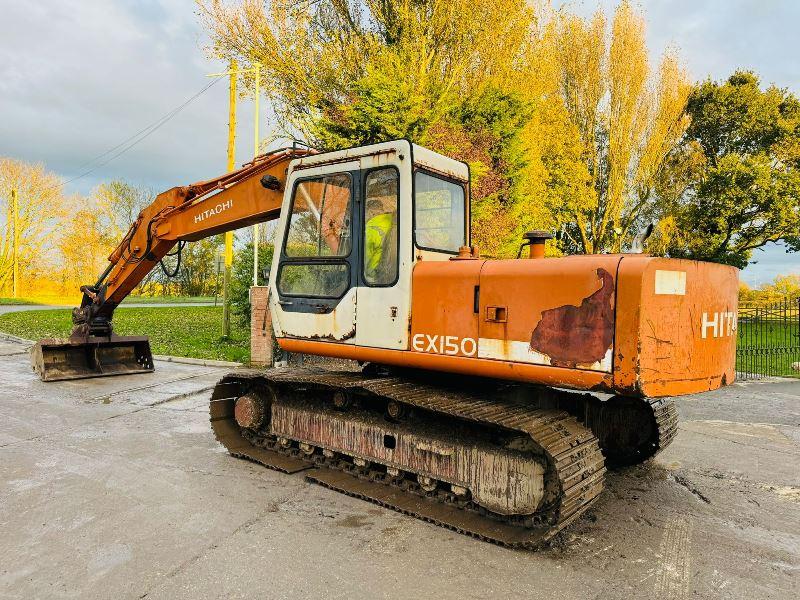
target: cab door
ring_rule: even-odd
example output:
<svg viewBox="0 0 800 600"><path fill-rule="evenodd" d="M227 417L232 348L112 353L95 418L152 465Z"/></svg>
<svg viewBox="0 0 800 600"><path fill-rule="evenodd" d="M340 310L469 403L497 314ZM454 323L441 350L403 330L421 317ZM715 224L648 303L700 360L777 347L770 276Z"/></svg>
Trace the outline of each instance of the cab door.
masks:
<svg viewBox="0 0 800 600"><path fill-rule="evenodd" d="M270 305L277 334L281 336L347 343L353 343L356 333L356 313L360 250L356 233L362 229L356 200L361 183L360 163L356 161L296 170L287 181L288 205L282 212L276 239L276 255L271 274L272 289Z"/></svg>
<svg viewBox="0 0 800 600"><path fill-rule="evenodd" d="M356 345L400 350L408 348L412 258L411 245L411 176L410 161L403 159L402 150L388 149L384 152L370 154L361 158L361 190L359 206L359 222L363 225L359 236L360 256Z"/></svg>

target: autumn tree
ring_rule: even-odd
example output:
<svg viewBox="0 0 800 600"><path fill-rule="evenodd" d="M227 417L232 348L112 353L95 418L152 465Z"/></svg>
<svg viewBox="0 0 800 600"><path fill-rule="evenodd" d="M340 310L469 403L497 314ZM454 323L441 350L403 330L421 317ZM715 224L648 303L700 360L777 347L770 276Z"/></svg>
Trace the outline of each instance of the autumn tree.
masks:
<svg viewBox="0 0 800 600"><path fill-rule="evenodd" d="M795 273L793 274L777 275L772 282L766 283L755 289L752 288L743 282L740 282L739 289L739 304L760 305L767 305L775 303L785 302L800 301L800 274Z"/></svg>
<svg viewBox="0 0 800 600"><path fill-rule="evenodd" d="M17 220L19 248L18 253L20 281L26 286L18 286L20 290L26 289L28 293L42 292L32 288L32 282L48 277L55 259L54 244L59 230L56 226L59 218L64 214L65 202L61 186L61 180L55 175L46 171L42 164L30 164L10 158L0 157L0 290L10 294L13 275L13 218L11 200L11 189L17 190L18 206Z"/></svg>
<svg viewBox="0 0 800 600"><path fill-rule="evenodd" d="M629 246L642 217L656 202L655 188L668 157L680 140L690 120L684 113L691 85L674 52L665 52L655 72L649 65L644 19L624 0L615 11L609 28L605 14L600 10L589 20L567 13L559 13L541 35L541 48L535 58L541 65L552 61L558 97L563 104L564 126L551 151L543 155L550 187L561 192L551 199L553 210L564 224L564 250L591 253L608 251L617 252Z"/></svg>
<svg viewBox="0 0 800 600"><path fill-rule="evenodd" d="M762 286L761 291L767 296L771 298L778 299L800 300L800 274L794 274L780 275L776 276L772 283Z"/></svg>
<svg viewBox="0 0 800 600"><path fill-rule="evenodd" d="M74 197L69 203L73 207L65 217L66 221L65 226L61 227L57 245L60 251L62 263L61 274L62 285L65 289L76 288L82 284L93 283L97 275L105 269L109 255L135 220L142 208L148 204L151 198L147 191L121 181L114 181L100 185L87 197Z"/></svg>
<svg viewBox="0 0 800 600"><path fill-rule="evenodd" d="M200 14L213 39L213 55L246 63L261 62L270 78L265 92L272 99L286 134L298 131L317 147L329 149L401 137L421 140L429 126L449 112L463 96L481 92L485 84L507 77L524 46L532 15L524 0L400 0L388 3L382 0L322 0L310 2L246 0L233 4L217 0L199 0Z"/></svg>
<svg viewBox="0 0 800 600"><path fill-rule="evenodd" d="M333 149L403 137L469 163L473 176L474 240L486 253L499 255L512 253L529 216L522 206L524 160L519 143L521 132L531 115L530 104L507 85L520 75L518 67L528 46L535 13L522 0L477 1L455 0L348 1L324 0L312 3L264 2L248 0L232 5L216 0L200 1L201 13L213 39L215 56L262 63L270 74L268 91L286 133L299 133L319 149Z"/></svg>
<svg viewBox="0 0 800 600"><path fill-rule="evenodd" d="M784 241L791 250L800 250L800 100L788 91L771 86L762 91L756 74L739 71L721 83L705 81L692 92L688 104L688 112L692 120L667 176L664 192L665 203L657 246L659 250L672 256L726 263L742 268L746 266L753 250L772 242Z"/></svg>

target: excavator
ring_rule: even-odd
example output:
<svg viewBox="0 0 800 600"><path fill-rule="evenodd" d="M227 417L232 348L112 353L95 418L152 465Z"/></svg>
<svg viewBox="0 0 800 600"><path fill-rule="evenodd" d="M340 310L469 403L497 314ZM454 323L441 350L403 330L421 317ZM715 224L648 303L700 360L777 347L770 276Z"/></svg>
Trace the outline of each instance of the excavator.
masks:
<svg viewBox="0 0 800 600"><path fill-rule="evenodd" d="M43 339L32 348L32 365L44 381L151 372L155 367L147 338L114 335L113 311L160 260L179 253L186 242L276 219L275 257L271 264L268 309L277 342L282 351L324 358L281 369L235 369L220 380L210 399L211 429L231 454L289 474L303 473L309 481L486 541L517 548L539 548L591 508L602 492L606 467L644 462L665 448L676 436L678 415L672 397L713 390L734 381L738 270L724 265L635 254L608 254L543 257L548 231L525 233L518 259L483 259L471 243L469 166L404 139L329 152L294 147L271 152L224 176L163 192L140 215L109 258L109 265L93 285L82 286L82 304L74 310L70 339Z"/></svg>

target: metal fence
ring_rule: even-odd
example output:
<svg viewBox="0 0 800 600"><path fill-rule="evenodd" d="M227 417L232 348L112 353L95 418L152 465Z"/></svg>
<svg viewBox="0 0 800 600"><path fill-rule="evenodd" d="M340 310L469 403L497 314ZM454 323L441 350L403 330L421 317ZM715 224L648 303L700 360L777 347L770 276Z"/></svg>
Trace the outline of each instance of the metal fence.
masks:
<svg viewBox="0 0 800 600"><path fill-rule="evenodd" d="M800 363L800 298L785 300L764 306L754 306L744 305L739 307L738 317L736 367L738 380L757 379L767 376L789 376L800 377L800 371L793 368L793 364Z"/></svg>

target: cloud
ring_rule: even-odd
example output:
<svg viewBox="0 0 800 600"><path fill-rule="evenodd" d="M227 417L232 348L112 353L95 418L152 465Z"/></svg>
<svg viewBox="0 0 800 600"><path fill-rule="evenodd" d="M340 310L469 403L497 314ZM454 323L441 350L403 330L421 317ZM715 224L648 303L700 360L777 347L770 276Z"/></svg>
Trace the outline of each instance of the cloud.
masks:
<svg viewBox="0 0 800 600"><path fill-rule="evenodd" d="M207 42L194 12L194 4L186 0L111 2L100 0L77 0L31 3L1 2L0 36L0 154L42 163L68 179L81 172L80 166L156 120L186 100L210 81L205 74L226 68L206 58L202 47ZM227 127L227 82L221 81L158 131L124 155L98 170L94 175L69 186L70 190L83 192L102 179L123 178L159 189L204 178L225 171ZM252 156L252 134L244 131L252 121L246 104L242 104L240 163Z"/></svg>

